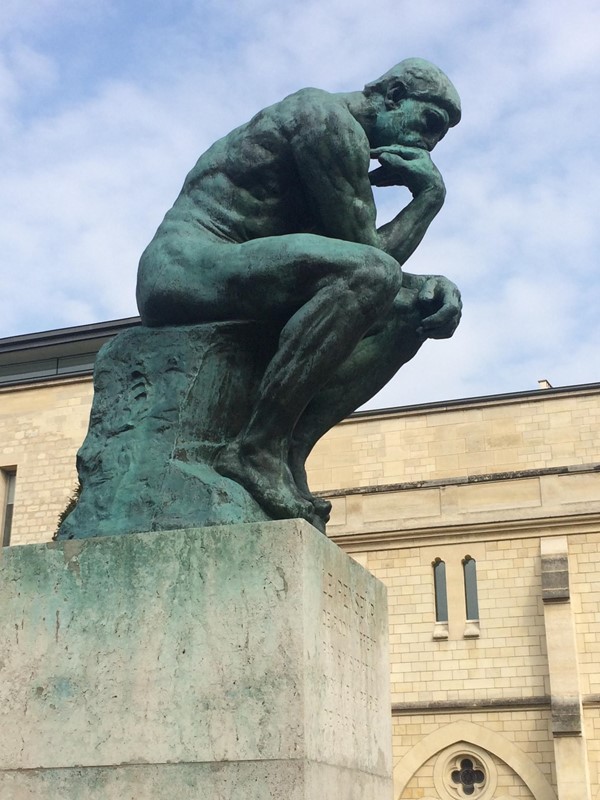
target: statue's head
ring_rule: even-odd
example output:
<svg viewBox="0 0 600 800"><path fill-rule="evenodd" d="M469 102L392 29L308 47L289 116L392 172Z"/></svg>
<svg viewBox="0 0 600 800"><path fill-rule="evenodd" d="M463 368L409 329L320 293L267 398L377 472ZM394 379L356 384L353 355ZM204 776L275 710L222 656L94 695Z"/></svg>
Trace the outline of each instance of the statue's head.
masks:
<svg viewBox="0 0 600 800"><path fill-rule="evenodd" d="M376 80L366 84L364 91L367 96L376 93L382 95L386 101L386 105L392 104L404 98L411 98L423 101L430 101L445 109L449 117L449 127L454 127L461 119L461 107L459 95L449 78L435 65L423 59L411 58L402 61Z"/></svg>
<svg viewBox="0 0 600 800"><path fill-rule="evenodd" d="M416 132L418 128L423 137L422 145L430 149L444 136L448 128L456 125L460 121L461 111L460 98L454 86L447 76L437 67L424 59L410 58L399 63L379 78L367 84L364 89L364 94L368 97L379 96L383 101L383 116L390 117L384 123L381 119L378 128L386 128L386 140L392 134L395 126L398 130L398 135L401 139L400 127ZM399 143L419 145L414 141L402 141ZM441 115L437 116L436 112L441 110ZM392 122L392 116L396 121Z"/></svg>

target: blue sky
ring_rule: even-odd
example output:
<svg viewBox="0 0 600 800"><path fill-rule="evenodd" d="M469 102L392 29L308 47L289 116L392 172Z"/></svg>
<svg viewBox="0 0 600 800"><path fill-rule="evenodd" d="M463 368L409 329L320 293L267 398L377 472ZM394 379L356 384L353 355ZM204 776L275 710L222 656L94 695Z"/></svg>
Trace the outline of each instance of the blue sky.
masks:
<svg viewBox="0 0 600 800"><path fill-rule="evenodd" d="M175 198L188 170L210 143L266 105L305 85L336 91L358 89L403 58L417 55L432 60L450 75L463 99L463 120L433 152L448 189L446 204L406 269L445 274L462 287L465 317L452 341L429 342L370 405L386 406L535 388L542 377L555 386L600 381L600 224L600 109L600 6L596 0L502 0L494 3L472 0L380 0L376 5L352 0L232 0L226 4L217 0L27 0L5 0L0 11L0 238L3 290L0 299L0 337L134 315L137 258ZM408 199L400 188L377 192L381 222L393 215Z"/></svg>

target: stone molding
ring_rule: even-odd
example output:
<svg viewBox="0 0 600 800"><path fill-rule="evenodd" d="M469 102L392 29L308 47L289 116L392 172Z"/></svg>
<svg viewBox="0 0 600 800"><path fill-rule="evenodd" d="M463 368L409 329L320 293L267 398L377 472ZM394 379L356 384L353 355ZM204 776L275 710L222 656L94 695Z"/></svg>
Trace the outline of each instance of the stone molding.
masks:
<svg viewBox="0 0 600 800"><path fill-rule="evenodd" d="M551 703L551 696L533 696L531 697L498 697L494 698L486 697L477 698L472 700L428 701L408 703L396 702L392 703L392 716L406 716L428 714L467 712L472 713L487 713L491 711L523 711L543 708L550 709Z"/></svg>
<svg viewBox="0 0 600 800"><path fill-rule="evenodd" d="M388 484L382 484L342 489L332 489L314 493L323 497L349 496L363 494L374 494L460 485L486 483L521 479L551 475L566 475L595 472L600 472L600 463L594 463L583 465L572 465L539 469L524 470L495 473L486 473L464 476Z"/></svg>
<svg viewBox="0 0 600 800"><path fill-rule="evenodd" d="M472 541L481 542L537 538L543 535L555 536L593 534L597 534L600 527L600 512L591 512L584 514L563 515L559 517L539 517L530 519L500 520L493 522L459 523L448 525L417 527L401 530L391 525L386 529L379 529L357 534L336 534L331 531L328 536L346 551L350 553L376 549L381 550L422 546L433 542L447 544L466 543Z"/></svg>
<svg viewBox="0 0 600 800"><path fill-rule="evenodd" d="M442 726L422 740L405 755L394 767L394 794L396 799L400 800L408 783L417 770L434 755L458 743L474 746L493 754L504 761L523 781L532 793L535 800L558 800L555 792L543 774L531 759L519 748L503 736L480 725L467 721L461 721Z"/></svg>

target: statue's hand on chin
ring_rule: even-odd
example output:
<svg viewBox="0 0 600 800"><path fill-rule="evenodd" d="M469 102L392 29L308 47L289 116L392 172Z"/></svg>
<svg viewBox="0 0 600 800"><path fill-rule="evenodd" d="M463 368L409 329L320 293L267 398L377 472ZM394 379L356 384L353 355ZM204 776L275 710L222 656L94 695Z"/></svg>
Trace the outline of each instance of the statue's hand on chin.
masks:
<svg viewBox="0 0 600 800"><path fill-rule="evenodd" d="M371 150L371 158L377 158L381 166L368 174L372 185L380 187L389 186L406 186L414 196L420 194L426 190L435 190L445 194L445 188L441 174L433 162L428 151L419 147L400 145L391 145Z"/></svg>

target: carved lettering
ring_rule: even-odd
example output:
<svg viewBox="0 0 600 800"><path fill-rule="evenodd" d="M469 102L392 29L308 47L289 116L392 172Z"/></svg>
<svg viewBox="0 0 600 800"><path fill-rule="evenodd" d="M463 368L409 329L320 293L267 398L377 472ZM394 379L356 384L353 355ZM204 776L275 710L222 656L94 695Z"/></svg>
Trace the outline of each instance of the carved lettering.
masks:
<svg viewBox="0 0 600 800"><path fill-rule="evenodd" d="M358 726L364 725L364 714L380 711L379 697L376 691L377 681L376 667L377 647L375 624L375 605L365 591L326 571L322 581L322 610L321 615L324 703L325 724L338 730L355 731Z"/></svg>

